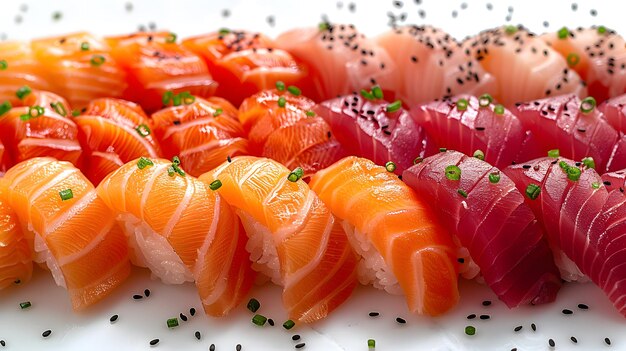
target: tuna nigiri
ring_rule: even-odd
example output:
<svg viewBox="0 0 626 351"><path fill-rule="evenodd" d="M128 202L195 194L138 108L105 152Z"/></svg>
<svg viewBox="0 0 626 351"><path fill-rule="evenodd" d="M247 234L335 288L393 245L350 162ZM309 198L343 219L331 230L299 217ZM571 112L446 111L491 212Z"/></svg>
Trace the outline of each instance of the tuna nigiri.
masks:
<svg viewBox="0 0 626 351"><path fill-rule="evenodd" d="M407 111L402 108L400 101L390 103L384 100L375 98L368 92L364 92L365 97L356 93L322 102L313 109L330 125L332 133L347 151L349 154L367 158L379 165L384 165L390 161L394 163L396 172L400 173L405 169L411 166L416 158L421 157L434 153L434 146L422 128L415 123ZM376 86L372 90L378 90L377 95L381 97L380 87Z"/></svg>
<svg viewBox="0 0 626 351"><path fill-rule="evenodd" d="M204 99L196 97L192 103L168 107L151 114L155 133L163 147L165 157L178 156L190 175L198 176L220 165L229 157L249 154L248 142L243 129L239 122L237 109L227 101L218 97Z"/></svg>
<svg viewBox="0 0 626 351"><path fill-rule="evenodd" d="M73 119L79 128L79 139L85 148L82 168L85 174L93 184L99 184L104 177L126 163L141 156L152 157L157 157L161 154L159 146L151 132L151 122L139 106L127 101L109 98L102 98L90 102L81 115Z"/></svg>
<svg viewBox="0 0 626 351"><path fill-rule="evenodd" d="M81 310L99 301L109 294L127 278L130 273L130 264L128 258L128 245L121 229L115 222L113 214L98 195L92 184L70 162L58 161L51 158L33 158L13 166L6 174L3 179L8 204L15 210L30 246L34 251L34 262L45 263L50 270L57 285L67 288L74 310Z"/></svg>
<svg viewBox="0 0 626 351"><path fill-rule="evenodd" d="M292 172L277 162L268 159L245 156L240 156L199 177L212 187L234 208L241 219L249 238L247 248L250 252L254 268L271 278L273 282L283 287L283 302L290 318L304 322L312 322L325 317L334 310L350 296L357 283L356 274L356 257L340 224L320 199L302 180L298 180L302 175L299 170Z"/></svg>
<svg viewBox="0 0 626 351"><path fill-rule="evenodd" d="M447 151L427 158L403 173L403 180L434 207L438 209L440 215L447 227L470 257L463 257L462 271L467 278L472 278L478 273L474 266L477 265L484 280L507 306L514 307L525 304L538 304L554 301L560 286L560 276L541 226L512 181L498 169L475 157L470 157L455 151Z"/></svg>
<svg viewBox="0 0 626 351"><path fill-rule="evenodd" d="M252 286L254 276L245 247L247 238L236 215L221 197L206 185L195 178L185 174L178 159L170 162L163 159L139 158L123 166L106 177L97 188L98 193L113 211L117 220L123 227L131 249L131 260L137 265L150 268L151 272L165 283L178 284L188 281L195 281L206 312L214 317L224 315L239 304Z"/></svg>
<svg viewBox="0 0 626 351"><path fill-rule="evenodd" d="M0 179L0 290L12 285L16 285L24 283L30 280L32 272L32 252L25 237L21 226L18 221L17 216L6 200L6 189L2 189L5 185Z"/></svg>
<svg viewBox="0 0 626 351"><path fill-rule="evenodd" d="M425 201L392 173L368 160L355 157L347 157L312 176L311 187L329 207L342 223L354 248L360 256L359 269L360 281L396 294L404 294L410 311L432 315L440 315L455 306L459 298L457 275L458 271L456 249L449 234L438 221L434 212L428 208Z"/></svg>
<svg viewBox="0 0 626 351"><path fill-rule="evenodd" d="M485 94L479 98L464 95L455 97L451 100L435 101L418 106L411 110L411 114L419 125L423 127L438 147L446 148L460 151L468 155L476 153L496 167L505 167L511 164L524 146L523 144L527 136L521 122L516 116L503 106L493 104L491 95Z"/></svg>

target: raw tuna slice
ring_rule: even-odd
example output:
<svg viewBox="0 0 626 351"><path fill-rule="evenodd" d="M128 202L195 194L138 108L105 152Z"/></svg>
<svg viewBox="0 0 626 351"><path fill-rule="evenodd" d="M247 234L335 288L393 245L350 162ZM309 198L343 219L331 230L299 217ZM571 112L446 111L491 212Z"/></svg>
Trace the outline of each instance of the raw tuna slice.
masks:
<svg viewBox="0 0 626 351"><path fill-rule="evenodd" d="M418 157L424 157L428 154L434 153L434 147L422 128L415 123L407 111L401 107L400 101L389 103L381 99L375 100L369 100L355 93L323 102L313 109L329 123L332 133L343 146L349 154L367 158L379 165L384 165L391 160L396 166L395 171L399 174L412 165L414 160Z"/></svg>
<svg viewBox="0 0 626 351"><path fill-rule="evenodd" d="M438 209L449 229L462 248L460 254L465 278L472 278L478 274L478 269L486 282L507 306L514 307L525 304L539 304L553 301L560 287L560 278L542 228L513 182L496 168L485 162L455 151L448 151L426 158L420 163L403 172L403 180L419 194L425 196L430 204Z"/></svg>
<svg viewBox="0 0 626 351"><path fill-rule="evenodd" d="M601 176L603 183L607 190L608 191L619 190L623 192L626 187L626 169L613 172L607 172Z"/></svg>
<svg viewBox="0 0 626 351"><path fill-rule="evenodd" d="M626 288L623 284L626 280L625 254L626 222L626 210L624 194L618 190L609 193L602 183L602 179L593 169L578 165L571 160L556 158L540 158L521 165L512 165L504 171L515 182L518 189L526 194L526 201L544 227L564 279L573 280L583 278L583 274L603 289L620 313L626 316Z"/></svg>
<svg viewBox="0 0 626 351"><path fill-rule="evenodd" d="M598 108L604 115L605 118L610 125L618 131L623 133L626 132L626 94L624 94L608 100L604 101ZM626 78L623 80L626 81Z"/></svg>
<svg viewBox="0 0 626 351"><path fill-rule="evenodd" d="M377 38L377 43L387 50L396 67L392 74L397 76L397 84L396 91L399 98L411 106L437 99L442 99L460 94L469 94L480 95L484 93L493 93L497 91L497 87L494 77L485 71L476 59L466 54L459 49L460 45L454 38L440 29L429 26L407 26L396 28L385 33Z"/></svg>
<svg viewBox="0 0 626 351"><path fill-rule="evenodd" d="M428 134L434 141L436 146L460 151L468 155L472 155L479 150L484 156L484 160L500 168L510 165L522 148L526 133L520 121L515 115L505 108L491 103L491 96L483 95L480 99L472 96L461 95L449 100L433 102L419 106L411 110L411 114L416 122L425 129Z"/></svg>

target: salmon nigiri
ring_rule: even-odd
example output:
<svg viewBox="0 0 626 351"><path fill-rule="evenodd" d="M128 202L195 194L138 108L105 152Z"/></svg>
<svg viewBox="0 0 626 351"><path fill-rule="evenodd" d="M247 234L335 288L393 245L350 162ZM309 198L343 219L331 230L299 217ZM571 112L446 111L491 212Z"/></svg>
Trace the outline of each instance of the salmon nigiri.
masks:
<svg viewBox="0 0 626 351"><path fill-rule="evenodd" d="M121 228L115 223L113 214L97 194L93 186L78 169L68 162L38 157L20 163L10 169L5 175L3 179L7 194L7 203L15 210L22 227L25 228L27 239L34 251L34 261L46 264L58 285L67 288L74 310L81 310L99 301L109 294L127 278L130 273L130 265L128 257L128 246Z"/></svg>
<svg viewBox="0 0 626 351"><path fill-rule="evenodd" d="M427 158L403 173L403 180L420 195L439 210L440 216L469 256L463 257L462 272L466 278L474 278L480 272L484 280L507 306L514 307L525 304L540 304L554 301L560 286L560 276L541 226L512 181L498 169L475 157L471 157L455 151L447 151Z"/></svg>
<svg viewBox="0 0 626 351"><path fill-rule="evenodd" d="M191 103L167 107L152 114L155 134L162 144L164 156L170 158L178 156L187 169L188 173L194 176L198 176L220 165L229 157L249 154L247 140L243 129L238 119L238 111L230 102L218 97L213 97L205 99L195 97Z"/></svg>
<svg viewBox="0 0 626 351"><path fill-rule="evenodd" d="M82 150L78 138L78 130L75 122L70 119L71 111L68 103L61 96L47 92L33 91L26 86L17 90L18 102L15 107L6 112L0 119L0 137L5 147L12 164L34 157L43 156L49 156L61 160L67 160L78 166Z"/></svg>
<svg viewBox="0 0 626 351"><path fill-rule="evenodd" d="M90 102L81 115L73 119L79 128L79 138L85 149L82 167L86 176L96 185L108 174L128 162L141 156L152 157L159 157L161 153L159 146L151 132L152 127L151 122L140 107L134 103L123 100L108 98L102 98Z"/></svg>
<svg viewBox="0 0 626 351"><path fill-rule="evenodd" d="M459 298L457 283L457 250L450 235L439 222L434 212L429 209L425 201L394 174L366 159L348 156L313 176L310 185L341 221L354 248L360 256L359 269L360 282L397 294L404 294L410 311L431 315L440 315L455 306Z"/></svg>
<svg viewBox="0 0 626 351"><path fill-rule="evenodd" d="M113 37L109 37L105 40L112 48L111 55L128 74L128 86L123 95L124 99L139 103L146 111L153 112L162 106L162 95L169 91L176 93L187 92L195 96L208 97L214 93L216 85L203 59L176 42L177 38L174 33L161 32L157 33L137 33L129 35Z"/></svg>
<svg viewBox="0 0 626 351"><path fill-rule="evenodd" d="M240 117L248 133L252 153L276 160L291 169L302 166L306 177L330 165L345 155L344 149L335 138L328 123L311 110L316 105L312 100L302 95L299 90L292 88L285 92L285 87L278 84L281 90L277 89L262 91L244 100L240 107Z"/></svg>
<svg viewBox="0 0 626 351"><path fill-rule="evenodd" d="M30 280L32 273L32 252L25 237L21 226L18 221L17 216L6 200L6 189L3 189L3 182L0 186L0 290L6 288L11 285L24 283ZM0 180L0 183L4 181Z"/></svg>
<svg viewBox="0 0 626 351"><path fill-rule="evenodd" d="M25 85L29 86L34 89L51 90L52 85L45 73L45 69L36 60L31 47L30 43L19 41L2 41L0 44L0 86L4 89L15 91L19 88Z"/></svg>
<svg viewBox="0 0 626 351"><path fill-rule="evenodd" d="M466 54L476 59L483 68L496 79L497 91L491 93L496 100L508 107L517 102L525 101L563 94L572 93L582 97L586 95L586 89L584 83L575 71L570 69L562 56L543 41L522 27L506 26L484 31L476 36L466 39L462 44L461 50Z"/></svg>
<svg viewBox="0 0 626 351"><path fill-rule="evenodd" d="M186 281L195 281L206 312L214 317L224 315L239 304L252 286L254 276L245 247L247 239L240 222L232 210L220 196L207 185L193 177L185 174L178 159L170 162L163 159L139 158L128 163L106 177L97 188L98 193L113 211L117 220L124 228L131 250L131 260L137 265L150 268L151 272L165 283L180 284Z"/></svg>
<svg viewBox="0 0 626 351"><path fill-rule="evenodd" d="M201 176L200 180L204 181L212 187L234 208L241 219L249 239L246 248L250 251L254 269L261 272L283 287L283 302L291 319L304 322L312 322L325 317L334 310L350 296L357 283L356 274L356 257L340 224L325 205L301 178L301 169L291 172L279 163L269 159L246 156L240 156Z"/></svg>
<svg viewBox="0 0 626 351"><path fill-rule="evenodd" d="M247 97L259 91L272 88L278 80L290 85L298 85L302 87L307 73L293 58L288 52L276 48L274 42L263 34L224 29L220 31L187 39L182 42L184 46L204 58L212 74L219 84L216 94L225 98L237 106Z"/></svg>
<svg viewBox="0 0 626 351"><path fill-rule="evenodd" d="M32 43L33 52L37 60L48 76L53 86L54 91L64 96L74 107L83 108L90 100L101 97L120 97L126 86L126 79L124 71L111 58L109 46L102 40L88 33L83 32L67 35L35 40Z"/></svg>

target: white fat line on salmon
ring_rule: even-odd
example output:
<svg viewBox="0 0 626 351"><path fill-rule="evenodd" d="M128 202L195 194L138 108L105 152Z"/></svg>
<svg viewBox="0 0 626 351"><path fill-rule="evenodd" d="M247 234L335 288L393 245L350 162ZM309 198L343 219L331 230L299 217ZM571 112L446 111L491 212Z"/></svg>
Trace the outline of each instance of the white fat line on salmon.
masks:
<svg viewBox="0 0 626 351"><path fill-rule="evenodd" d="M180 178L185 182L185 193L183 197L180 201L174 212L161 233L165 238L169 237L174 227L181 219L182 214L184 210L186 210L191 200L192 195L195 193L195 183L192 181L190 181L190 177L185 176Z"/></svg>
<svg viewBox="0 0 626 351"><path fill-rule="evenodd" d="M126 169L126 173L123 176L121 180L119 185L119 189L128 189L128 182L133 174L134 174L135 170L134 168ZM127 211L126 190L119 191L121 199L120 204L122 206L121 210ZM113 177L108 177L106 187L103 188L109 192L110 183ZM109 204L109 207L112 207L112 204ZM111 197L106 197L109 198L109 202Z"/></svg>
<svg viewBox="0 0 626 351"><path fill-rule="evenodd" d="M211 114L206 116L200 116L196 119L190 121L186 121L178 125L173 125L166 128L166 131L161 139L165 140L169 138L173 135L176 135L188 129L198 126L202 127L203 131L211 131L210 135L215 136L217 139L216 135L219 128L213 125L215 123L213 119L207 120L206 117L214 118Z"/></svg>
<svg viewBox="0 0 626 351"><path fill-rule="evenodd" d="M69 208L59 214L58 217L49 223L46 223L46 228L44 233L46 236L54 232L68 220L75 216L76 214L84 209L94 201L97 197L97 192L93 189L92 189L81 197L81 198L73 203Z"/></svg>
<svg viewBox="0 0 626 351"><path fill-rule="evenodd" d="M306 219L311 210L313 203L318 196L309 189L307 189L307 196L305 200L297 211L297 216L290 217L289 223L283 223L283 226L273 233L273 238L277 246L286 239L298 231L306 225ZM277 192L282 189L284 184L289 181L287 177L282 177L268 194L261 204L264 206L269 206L268 200L278 197Z"/></svg>
<svg viewBox="0 0 626 351"><path fill-rule="evenodd" d="M82 149L79 143L75 140L71 140L47 138L24 138L18 143L17 148L18 149L23 146L27 147L32 146L40 147L44 146L53 149L61 150L69 152L72 151L81 151Z"/></svg>
<svg viewBox="0 0 626 351"><path fill-rule="evenodd" d="M34 189L29 195L29 200L31 204L35 202L44 192L54 187L74 173L80 172L80 171L72 166L72 168L63 170L45 183L44 185L39 187L38 189ZM32 211L32 206L30 210Z"/></svg>
<svg viewBox="0 0 626 351"><path fill-rule="evenodd" d="M222 172L228 167L236 162L236 159L233 159L232 162L224 162L219 166L217 167L211 172L212 178L211 180L215 180L218 179L221 173Z"/></svg>
<svg viewBox="0 0 626 351"><path fill-rule="evenodd" d="M141 136L136 130L122 123L118 123L108 119L102 118L97 118L97 121L101 130L107 130L107 126L104 125L107 124L111 126L111 128L120 128L137 141L142 145L143 149L148 151L149 155L143 155L155 158L159 157L154 148L152 144L150 144L146 138ZM88 116L86 117L77 117L80 118L93 118Z"/></svg>
<svg viewBox="0 0 626 351"><path fill-rule="evenodd" d="M99 157L107 160L111 162L120 166L120 167L124 165L124 163L121 159L117 153L95 151L91 154L92 158Z"/></svg>
<svg viewBox="0 0 626 351"><path fill-rule="evenodd" d="M163 174L168 175L165 171L169 166L168 164L160 164L154 167L146 168L153 172L149 177L142 190L142 194L139 206L140 216L141 214L141 220L145 221L144 212L145 205L155 182L158 177ZM137 168L133 168L133 172L141 172L146 170L141 170Z"/></svg>
<svg viewBox="0 0 626 351"><path fill-rule="evenodd" d="M185 157L196 153L200 153L204 151L209 149L220 148L227 145L231 143L230 139L224 139L212 140L206 143L196 146L192 148L188 148L181 151L179 155L182 157Z"/></svg>
<svg viewBox="0 0 626 351"><path fill-rule="evenodd" d="M84 256L88 253L92 251L95 247L101 243L109 233L112 228L116 223L113 221L109 221L109 224L104 227L98 234L98 235L91 240L81 251L62 257L58 262L59 266L64 266L71 263Z"/></svg>

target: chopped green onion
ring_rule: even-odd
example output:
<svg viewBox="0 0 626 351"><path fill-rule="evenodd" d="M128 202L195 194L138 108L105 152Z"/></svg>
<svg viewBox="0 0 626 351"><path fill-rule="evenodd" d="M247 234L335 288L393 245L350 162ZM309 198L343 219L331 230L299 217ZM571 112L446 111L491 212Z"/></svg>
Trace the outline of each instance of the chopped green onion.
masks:
<svg viewBox="0 0 626 351"><path fill-rule="evenodd" d="M505 110L504 106L499 104L494 107L494 113L497 115L503 115L505 111Z"/></svg>
<svg viewBox="0 0 626 351"><path fill-rule="evenodd" d="M591 157L586 157L582 159L582 163L585 167L590 168L596 169L595 168L595 162L593 158Z"/></svg>
<svg viewBox="0 0 626 351"><path fill-rule="evenodd" d="M484 160L485 159L485 155L483 151L481 150L477 150L473 153L473 157L474 157L480 160Z"/></svg>
<svg viewBox="0 0 626 351"><path fill-rule="evenodd" d="M571 166L566 169L568 179L574 181L578 181L580 178L582 172L581 171L578 167Z"/></svg>
<svg viewBox="0 0 626 351"><path fill-rule="evenodd" d="M599 189L600 187L600 183L598 182L593 182L592 184L592 188L595 189Z"/></svg>
<svg viewBox="0 0 626 351"><path fill-rule="evenodd" d="M253 298L251 298L247 304L247 309L254 313L257 312L260 307L260 303L257 299ZM214 190L213 188L212 190Z"/></svg>
<svg viewBox="0 0 626 351"><path fill-rule="evenodd" d="M4 115L7 112L12 108L12 104L8 100L0 104L0 116Z"/></svg>
<svg viewBox="0 0 626 351"><path fill-rule="evenodd" d="M466 99L462 98L463 99L459 99L456 103L456 107L458 109L456 110L463 111L467 110L468 105L468 101Z"/></svg>
<svg viewBox="0 0 626 351"><path fill-rule="evenodd" d="M560 154L559 149L551 149L553 150L549 150L547 154L548 154L548 157L552 158L556 158L560 157Z"/></svg>
<svg viewBox="0 0 626 351"><path fill-rule="evenodd" d="M16 92L16 96L20 99L22 99L26 96L30 94L32 91L30 87L25 85L25 86L20 87Z"/></svg>
<svg viewBox="0 0 626 351"><path fill-rule="evenodd" d="M81 51L88 51L90 48L90 46L88 42L82 42L80 46Z"/></svg>
<svg viewBox="0 0 626 351"><path fill-rule="evenodd" d="M439 147L439 152L446 152L447 150L447 148L442 148L444 147L440 148Z"/></svg>
<svg viewBox="0 0 626 351"><path fill-rule="evenodd" d="M580 107L580 110L584 113L588 113L594 110L596 106L596 100L592 97L591 96L582 100Z"/></svg>
<svg viewBox="0 0 626 351"><path fill-rule="evenodd" d="M565 161L560 161L559 163L559 167L565 171L570 167Z"/></svg>
<svg viewBox="0 0 626 351"><path fill-rule="evenodd" d="M319 22L318 28L322 31L328 30L330 26L330 24L326 22L321 22L320 24Z"/></svg>
<svg viewBox="0 0 626 351"><path fill-rule="evenodd" d="M222 182L218 179L216 179L209 184L209 188L214 191L219 189L222 185ZM252 311L255 312L257 311Z"/></svg>
<svg viewBox="0 0 626 351"><path fill-rule="evenodd" d="M535 200L540 194L541 191L540 186L531 183L531 184L528 185L525 191L525 193L531 200Z"/></svg>
<svg viewBox="0 0 626 351"><path fill-rule="evenodd" d="M475 335L476 331L476 328L473 326L466 326L465 329L465 334L471 336Z"/></svg>
<svg viewBox="0 0 626 351"><path fill-rule="evenodd" d="M310 110L308 111L306 111L306 115L309 117L315 116L315 112L314 112Z"/></svg>
<svg viewBox="0 0 626 351"><path fill-rule="evenodd" d="M288 320L283 323L283 327L288 330L292 329L295 325L295 322L290 319L291 320Z"/></svg>
<svg viewBox="0 0 626 351"><path fill-rule="evenodd" d="M518 29L516 26L511 25L507 25L505 28L505 30L506 34L511 35L516 33Z"/></svg>
<svg viewBox="0 0 626 351"><path fill-rule="evenodd" d="M394 172L396 169L397 168L395 163L391 161L388 161L385 165L386 170L389 172Z"/></svg>
<svg viewBox="0 0 626 351"><path fill-rule="evenodd" d="M489 181L494 184L498 183L500 180L500 173L498 172L493 172L489 174Z"/></svg>
<svg viewBox="0 0 626 351"><path fill-rule="evenodd" d="M278 100L278 106L282 108L284 108L286 104L286 100L284 96L283 98L282 95Z"/></svg>
<svg viewBox="0 0 626 351"><path fill-rule="evenodd" d="M171 319L167 319L166 323L168 328L173 328L179 326L178 318L169 318Z"/></svg>
<svg viewBox="0 0 626 351"><path fill-rule="evenodd" d="M279 91L284 91L286 87L284 83L285 82L279 81L278 80L275 84L276 89Z"/></svg>
<svg viewBox="0 0 626 351"><path fill-rule="evenodd" d="M56 113L64 117L67 115L67 111L64 105L60 102L56 102L54 103L50 103L50 105Z"/></svg>
<svg viewBox="0 0 626 351"><path fill-rule="evenodd" d="M292 171L288 176L288 180L291 182L296 182L302 178L304 174L304 172L302 168L300 167L298 167Z"/></svg>
<svg viewBox="0 0 626 351"><path fill-rule="evenodd" d="M76 109L72 111L72 116L75 117L80 115L81 114L80 110Z"/></svg>
<svg viewBox="0 0 626 351"><path fill-rule="evenodd" d="M605 34L607 31L606 27L602 25L597 28L598 35L599 34Z"/></svg>
<svg viewBox="0 0 626 351"><path fill-rule="evenodd" d="M375 348L375 344L376 344L374 339L368 339L367 344L368 342L368 347L369 349L373 349Z"/></svg>
<svg viewBox="0 0 626 351"><path fill-rule="evenodd" d="M450 165L445 168L445 175L448 180L452 180L456 181L460 180L461 176L461 170L458 166L454 165Z"/></svg>
<svg viewBox="0 0 626 351"><path fill-rule="evenodd" d="M170 32L165 39L165 42L168 43L175 43L177 39L177 35L175 33L171 32Z"/></svg>
<svg viewBox="0 0 626 351"><path fill-rule="evenodd" d="M71 189L69 188L59 192L59 195L60 197L63 201L68 200L73 198L73 193Z"/></svg>
<svg viewBox="0 0 626 351"><path fill-rule="evenodd" d="M21 302L19 305L21 309L26 309L32 306L31 302L29 301L25 301L27 302Z"/></svg>
<svg viewBox="0 0 626 351"><path fill-rule="evenodd" d="M105 63L105 57L101 55L93 55L90 61L91 65L96 67L100 66Z"/></svg>
<svg viewBox="0 0 626 351"><path fill-rule="evenodd" d="M230 33L231 32L230 29L224 28L220 28L222 29L219 29L218 33L221 35L225 35Z"/></svg>
<svg viewBox="0 0 626 351"><path fill-rule="evenodd" d="M413 161L413 163L414 165L422 162L423 161L423 157L416 157Z"/></svg>
<svg viewBox="0 0 626 351"><path fill-rule="evenodd" d="M149 136L151 133L151 131L149 127L145 124L140 124L134 129L137 131L140 136L145 137Z"/></svg>
<svg viewBox="0 0 626 351"><path fill-rule="evenodd" d="M253 316L252 321L255 325L259 326L263 326L267 322L267 318L265 316L258 314L257 314Z"/></svg>
<svg viewBox="0 0 626 351"><path fill-rule="evenodd" d="M377 99L383 99L384 95L382 90L379 85L372 87L372 92L373 96Z"/></svg>
<svg viewBox="0 0 626 351"><path fill-rule="evenodd" d="M143 169L147 167L148 166L152 166L155 164L148 158L144 157L140 157L137 163L137 167L140 169Z"/></svg>
<svg viewBox="0 0 626 351"><path fill-rule="evenodd" d="M0 60L0 70L6 70L8 68L8 64L6 60L2 59L4 60Z"/></svg>
<svg viewBox="0 0 626 351"><path fill-rule="evenodd" d="M181 96L182 102L183 104L188 105L193 104L191 103L195 102L195 96L193 96L190 92L186 91L179 94Z"/></svg>
<svg viewBox="0 0 626 351"><path fill-rule="evenodd" d="M172 91L166 91L163 95L162 97L162 101L163 105L167 105L172 101L174 94Z"/></svg>
<svg viewBox="0 0 626 351"><path fill-rule="evenodd" d="M569 31L566 27L562 27L557 33L559 39L565 39L569 36L570 32Z"/></svg>
<svg viewBox="0 0 626 351"><path fill-rule="evenodd" d="M182 163L181 162L178 156L174 156L172 159L172 164L178 166Z"/></svg>
<svg viewBox="0 0 626 351"><path fill-rule="evenodd" d="M468 195L467 192L462 189L458 189L457 192L460 195L465 198L467 198Z"/></svg>
<svg viewBox="0 0 626 351"><path fill-rule="evenodd" d="M569 66L572 67L576 65L580 62L580 56L575 53L569 53L566 59Z"/></svg>
<svg viewBox="0 0 626 351"><path fill-rule="evenodd" d="M374 95L370 92L364 89L361 89L360 93L365 99L369 100L373 100L375 99Z"/></svg>
<svg viewBox="0 0 626 351"><path fill-rule="evenodd" d="M39 117L45 113L45 111L43 107L36 105L35 106L31 106L26 114L22 114L19 118L23 121L27 121L33 118Z"/></svg>
<svg viewBox="0 0 626 351"><path fill-rule="evenodd" d="M391 113L398 111L402 106L402 102L399 100L397 100L392 103L387 105L386 108L386 112Z"/></svg>
<svg viewBox="0 0 626 351"><path fill-rule="evenodd" d="M479 97L479 106L482 107L486 107L490 105L493 101L493 97L489 94L484 94Z"/></svg>
<svg viewBox="0 0 626 351"><path fill-rule="evenodd" d="M298 87L294 86L289 86L288 88L287 86L287 91L288 91L293 95L297 96L301 95L301 91Z"/></svg>
<svg viewBox="0 0 626 351"><path fill-rule="evenodd" d="M213 116L215 117L219 116L223 113L223 109L222 108L218 108L214 111Z"/></svg>

